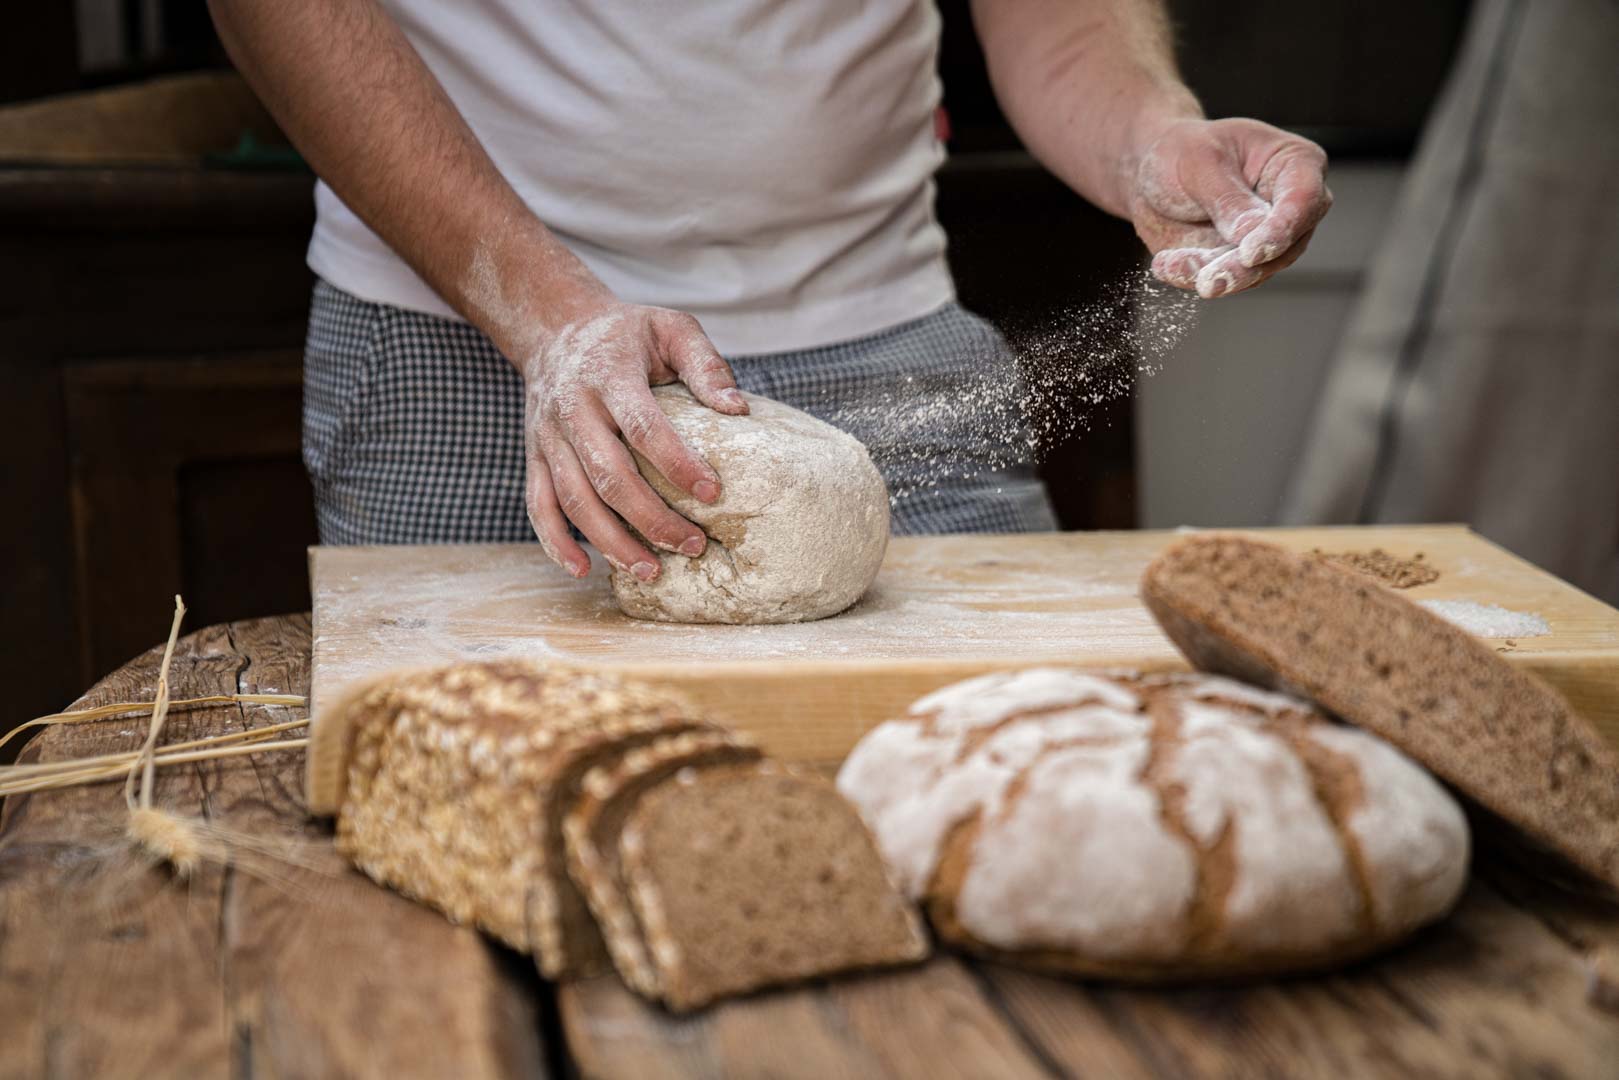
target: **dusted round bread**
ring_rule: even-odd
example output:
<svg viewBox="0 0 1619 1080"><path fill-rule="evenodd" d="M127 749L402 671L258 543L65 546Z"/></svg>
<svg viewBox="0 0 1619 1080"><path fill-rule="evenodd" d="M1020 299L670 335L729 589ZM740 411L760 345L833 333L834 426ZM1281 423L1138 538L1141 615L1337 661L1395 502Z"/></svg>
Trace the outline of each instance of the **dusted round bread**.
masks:
<svg viewBox="0 0 1619 1080"><path fill-rule="evenodd" d="M635 455L641 474L672 508L702 528L711 541L697 559L661 551L662 575L647 584L621 569L610 579L619 608L632 618L689 623L782 623L819 619L841 612L859 599L874 579L883 558L889 534L889 501L883 480L859 440L807 414L769 399L747 394L750 414L730 417L703 406L681 385L654 388L654 395L678 434L694 452L705 458L721 479L722 495L715 503L705 504L672 486L645 458Z"/></svg>
<svg viewBox="0 0 1619 1080"><path fill-rule="evenodd" d="M972 679L923 697L905 718L879 725L856 746L839 773L838 788L861 809L906 894L925 903L942 939L1039 967L1102 977L1164 981L1320 968L1367 954L1438 918L1454 904L1465 882L1470 836L1460 807L1427 773L1378 737L1331 722L1305 703L1210 675L1107 677L1070 670L1036 669Z"/></svg>

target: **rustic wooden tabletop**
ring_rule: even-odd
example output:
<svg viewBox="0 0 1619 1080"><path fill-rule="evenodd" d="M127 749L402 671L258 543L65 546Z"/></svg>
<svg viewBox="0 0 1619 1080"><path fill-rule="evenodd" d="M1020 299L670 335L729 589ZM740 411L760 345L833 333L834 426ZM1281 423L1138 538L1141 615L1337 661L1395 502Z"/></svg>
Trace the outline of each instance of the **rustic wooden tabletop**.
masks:
<svg viewBox="0 0 1619 1080"><path fill-rule="evenodd" d="M743 1077L1020 1076L1220 1077L1485 1076L1619 1077L1619 1019L1588 1004L1584 958L1593 947L1619 948L1619 907L1563 891L1486 855L1455 915L1394 953L1330 976L1207 988L1150 991L1083 984L945 954L916 970L852 978L738 1001L678 1021L638 1001L611 976L553 989L540 982L526 961L349 871L302 807L300 750L166 769L159 774L158 803L256 834L300 838L298 866L210 869L183 883L132 858L116 837L124 807L121 784L12 797L0 812L0 1076L182 1075ZM213 626L181 639L172 670L173 697L236 692L307 693L311 642L305 615ZM145 723L134 717L48 729L22 756L36 762L136 748ZM295 709L235 705L173 713L167 737L174 741L295 719ZM154 696L159 659L155 648L95 685L77 707Z"/></svg>

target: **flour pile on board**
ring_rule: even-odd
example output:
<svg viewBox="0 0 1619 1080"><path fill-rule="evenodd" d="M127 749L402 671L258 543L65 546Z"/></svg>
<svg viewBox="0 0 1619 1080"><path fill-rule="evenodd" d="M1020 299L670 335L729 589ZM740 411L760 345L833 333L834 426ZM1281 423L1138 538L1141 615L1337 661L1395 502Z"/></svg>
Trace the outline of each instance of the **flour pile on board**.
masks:
<svg viewBox="0 0 1619 1080"><path fill-rule="evenodd" d="M813 412L860 437L889 482L893 503L924 496L939 485L1038 462L1053 449L1087 430L1098 405L1131 394L1138 378L1155 374L1193 325L1197 301L1193 295L1157 282L1145 271L1120 280L1095 301L1062 311L1029 328L1007 333L1010 354L987 336L965 349L944 348L919 372L891 377L864 377L854 393L828 399Z"/></svg>
<svg viewBox="0 0 1619 1080"><path fill-rule="evenodd" d="M1542 636L1550 633L1550 627L1546 620L1537 613L1516 611L1493 604L1483 604L1471 601L1431 599L1419 602L1433 613L1476 636L1491 638L1518 638Z"/></svg>

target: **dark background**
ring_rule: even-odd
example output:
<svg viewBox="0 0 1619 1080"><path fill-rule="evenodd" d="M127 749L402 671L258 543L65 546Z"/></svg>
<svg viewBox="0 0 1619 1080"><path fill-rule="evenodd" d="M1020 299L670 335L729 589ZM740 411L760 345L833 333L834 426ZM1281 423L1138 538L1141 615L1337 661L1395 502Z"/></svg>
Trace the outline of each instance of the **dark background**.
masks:
<svg viewBox="0 0 1619 1080"><path fill-rule="evenodd" d="M11 702L0 728L64 706L95 678L162 638L177 590L191 607L188 627L308 607L304 548L316 539L309 491L299 458L300 360L310 278L302 259L312 219L311 176L282 149L276 129L238 82L175 75L229 68L200 2L114 2L99 9L117 17L96 64L85 63L72 3L19 5L0 39L0 104L0 148L0 452L0 497L9 509L0 575L7 643L0 669ZM1212 115L1254 115L1316 137L1338 161L1407 156L1444 75L1468 9L1464 2L1198 3L1174 2L1184 72ZM992 99L964 2L944 2L943 75L953 157L939 179L938 212L952 238L951 257L963 302L1010 329L1086 299L1142 259L1130 228L1082 203L1023 154ZM1058 449L1044 467L1065 528L1131 527L1137 521L1132 401L1114 401L1082 437ZM42 112L35 99L73 93ZM104 130L105 145L73 135Z"/></svg>

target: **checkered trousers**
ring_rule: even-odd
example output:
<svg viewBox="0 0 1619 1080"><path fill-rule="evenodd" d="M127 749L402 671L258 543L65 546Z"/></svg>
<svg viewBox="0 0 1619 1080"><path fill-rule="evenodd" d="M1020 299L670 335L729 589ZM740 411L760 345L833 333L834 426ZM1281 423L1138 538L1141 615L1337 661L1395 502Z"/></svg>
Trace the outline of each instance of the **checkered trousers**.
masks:
<svg viewBox="0 0 1619 1080"><path fill-rule="evenodd" d="M314 486L321 541L327 544L488 542L533 540L525 508L521 382L491 341L468 324L366 301L318 280L313 297L304 368L303 455ZM1009 428L1015 366L1005 344L990 325L952 303L921 319L858 340L802 351L728 358L742 388L795 406L849 431L867 444L893 495L895 533L1006 532L1055 529L1055 521L1042 484L1020 457L1021 434Z"/></svg>

